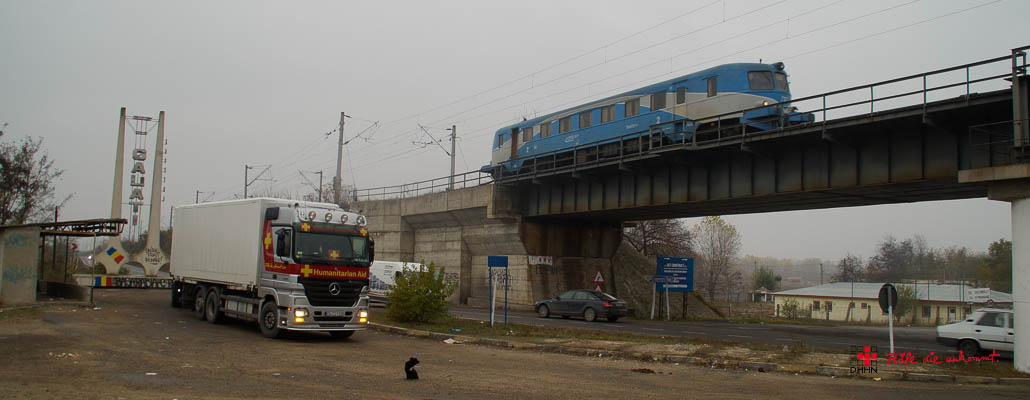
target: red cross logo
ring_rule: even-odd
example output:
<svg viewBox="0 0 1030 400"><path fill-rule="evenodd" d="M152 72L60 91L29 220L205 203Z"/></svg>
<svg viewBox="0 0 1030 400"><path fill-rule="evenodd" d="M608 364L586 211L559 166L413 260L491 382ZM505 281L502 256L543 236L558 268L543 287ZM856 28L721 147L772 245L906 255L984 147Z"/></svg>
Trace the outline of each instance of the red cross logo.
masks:
<svg viewBox="0 0 1030 400"><path fill-rule="evenodd" d="M864 346L864 352L857 354L857 360L863 360L865 366L870 366L872 360L877 360L877 353L873 352L870 352L870 346Z"/></svg>

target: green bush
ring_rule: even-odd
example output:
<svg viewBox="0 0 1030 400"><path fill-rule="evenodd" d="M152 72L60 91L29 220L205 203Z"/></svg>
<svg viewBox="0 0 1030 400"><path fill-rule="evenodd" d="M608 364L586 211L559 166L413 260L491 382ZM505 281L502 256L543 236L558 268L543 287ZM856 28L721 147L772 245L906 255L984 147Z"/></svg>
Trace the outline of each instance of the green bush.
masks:
<svg viewBox="0 0 1030 400"><path fill-rule="evenodd" d="M409 322L426 323L448 315L448 305L446 299L456 290L456 282L447 281L444 269L442 267L438 273L434 263L430 263L423 271L405 270L395 279L395 284L390 287L389 303L387 312L390 319L400 322Z"/></svg>
<svg viewBox="0 0 1030 400"><path fill-rule="evenodd" d="M792 298L787 300L783 303L782 310L783 316L789 319L798 319L800 315L800 305L798 301Z"/></svg>

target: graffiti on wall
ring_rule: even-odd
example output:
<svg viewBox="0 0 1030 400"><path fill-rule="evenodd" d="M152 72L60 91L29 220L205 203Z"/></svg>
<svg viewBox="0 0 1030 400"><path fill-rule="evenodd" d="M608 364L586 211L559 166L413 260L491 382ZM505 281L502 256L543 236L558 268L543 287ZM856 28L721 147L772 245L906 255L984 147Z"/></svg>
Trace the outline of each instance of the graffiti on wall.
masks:
<svg viewBox="0 0 1030 400"><path fill-rule="evenodd" d="M22 268L16 265L10 265L3 269L3 282L16 283L28 280L34 280L35 276L29 268Z"/></svg>
<svg viewBox="0 0 1030 400"><path fill-rule="evenodd" d="M104 276L104 277L94 277L94 287L109 288L135 288L158 289L170 289L172 286L172 279L166 278L142 277L120 277Z"/></svg>

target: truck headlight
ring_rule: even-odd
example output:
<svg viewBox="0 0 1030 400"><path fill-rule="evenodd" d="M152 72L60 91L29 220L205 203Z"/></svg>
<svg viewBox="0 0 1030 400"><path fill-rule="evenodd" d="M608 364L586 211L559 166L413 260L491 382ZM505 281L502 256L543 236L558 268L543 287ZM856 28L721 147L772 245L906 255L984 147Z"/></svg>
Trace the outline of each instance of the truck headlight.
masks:
<svg viewBox="0 0 1030 400"><path fill-rule="evenodd" d="M294 310L295 317L299 318L303 318L308 316L309 314L307 309L303 308L298 308Z"/></svg>
<svg viewBox="0 0 1030 400"><path fill-rule="evenodd" d="M363 310L359 312L359 318L367 318L368 316L368 315L367 311Z"/></svg>

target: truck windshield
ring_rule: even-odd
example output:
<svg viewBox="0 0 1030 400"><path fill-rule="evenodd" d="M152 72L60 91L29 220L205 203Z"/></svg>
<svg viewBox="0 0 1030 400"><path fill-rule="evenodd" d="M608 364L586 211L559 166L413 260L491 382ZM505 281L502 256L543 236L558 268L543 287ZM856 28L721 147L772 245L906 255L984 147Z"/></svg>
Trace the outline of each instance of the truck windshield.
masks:
<svg viewBox="0 0 1030 400"><path fill-rule="evenodd" d="M297 235L295 243L295 259L300 262L334 264L365 263L369 262L368 242L367 237L325 234L307 233L302 232Z"/></svg>

